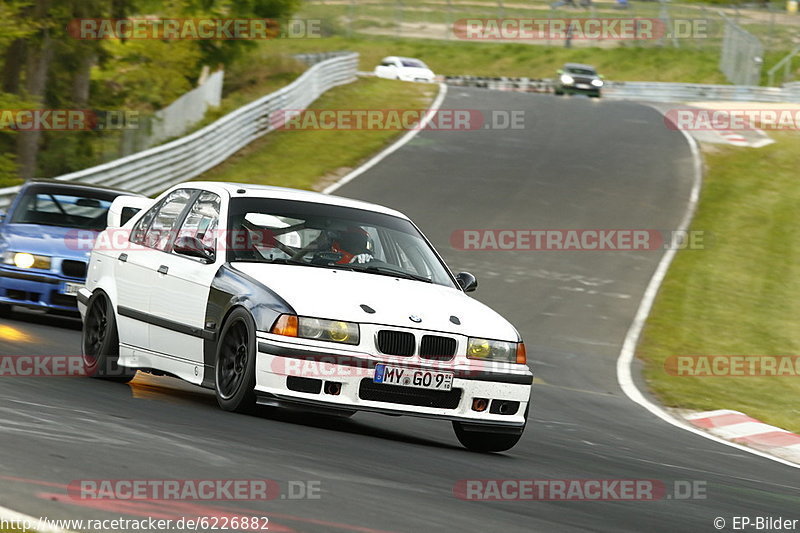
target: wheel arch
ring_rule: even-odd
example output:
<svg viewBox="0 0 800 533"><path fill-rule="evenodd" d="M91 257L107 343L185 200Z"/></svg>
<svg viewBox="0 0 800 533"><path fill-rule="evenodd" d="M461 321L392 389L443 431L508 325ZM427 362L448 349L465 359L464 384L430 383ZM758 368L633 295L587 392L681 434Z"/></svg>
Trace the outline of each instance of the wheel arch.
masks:
<svg viewBox="0 0 800 533"><path fill-rule="evenodd" d="M249 276L232 268L229 264L224 264L213 280L209 293L205 318L206 328L215 331L213 338L205 339L203 356L204 372L203 387L214 388L214 370L218 343L225 324L234 310L240 308L248 312L252 319L256 331L268 331L281 314L295 314L294 309L275 292L263 284Z"/></svg>

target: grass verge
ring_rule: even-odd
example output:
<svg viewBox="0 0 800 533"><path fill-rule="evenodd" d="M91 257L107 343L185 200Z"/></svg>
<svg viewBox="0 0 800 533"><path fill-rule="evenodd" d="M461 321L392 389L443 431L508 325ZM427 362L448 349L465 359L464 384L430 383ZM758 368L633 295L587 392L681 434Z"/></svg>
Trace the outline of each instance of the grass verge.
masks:
<svg viewBox="0 0 800 533"><path fill-rule="evenodd" d="M797 215L800 202L800 181L796 176L800 160L800 134L794 133L771 134L777 143L761 148L705 147L705 159L708 169L698 211L691 228L713 235L712 243L703 250L682 251L678 253L662 286L647 324L637 353L645 362L645 376L652 390L666 406L701 410L734 409L771 424L800 433L800 379L796 377L680 377L668 375L664 367L666 358L672 355L800 355L800 219Z"/></svg>
<svg viewBox="0 0 800 533"><path fill-rule="evenodd" d="M390 55L412 56L422 59L438 74L458 75L463 74L487 76L524 76L533 78L554 77L565 62L591 63L609 79L617 81L666 81L692 83L729 83L718 69L718 50L688 50L680 48L662 47L645 48L633 47L601 48L566 48L555 46L536 46L520 43L502 43L451 41L428 39L410 39L374 36L362 36L348 37L335 36L326 38L277 40L261 43L265 50L279 51L285 54L335 50L352 50L360 53L360 70L371 71L381 58Z"/></svg>
<svg viewBox="0 0 800 533"><path fill-rule="evenodd" d="M361 162L374 154L405 132L401 130L286 130L272 132L251 144L221 164L202 175L197 179L275 185L303 189L320 189L342 176ZM423 109L428 108L439 87L432 84L417 84L370 78L358 81L329 90L311 105L309 109L352 109L355 101L358 109Z"/></svg>

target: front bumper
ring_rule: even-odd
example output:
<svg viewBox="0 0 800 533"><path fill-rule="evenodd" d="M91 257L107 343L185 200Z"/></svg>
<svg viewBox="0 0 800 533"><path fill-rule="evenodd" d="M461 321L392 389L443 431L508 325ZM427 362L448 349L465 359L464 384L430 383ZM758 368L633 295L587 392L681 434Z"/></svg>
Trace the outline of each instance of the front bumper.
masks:
<svg viewBox="0 0 800 533"><path fill-rule="evenodd" d="M352 350L334 348L321 350L319 346L287 341L274 335L259 333L256 366L256 391L259 404L292 407L330 412L368 411L391 415L405 415L450 420L479 425L493 431L521 432L524 427L531 393L532 373L526 368L514 372L479 369L461 364L412 361L399 361L393 357L378 357ZM378 362L413 369L422 369L454 373L452 389L448 392L372 383ZM483 411L473 410L473 398L490 399L490 406ZM513 412L499 413L499 406L515 405Z"/></svg>
<svg viewBox="0 0 800 533"><path fill-rule="evenodd" d="M563 85L558 87L558 91L559 91L565 94L581 94L600 97L602 87L597 87L591 86L588 88L579 88L573 85L567 86L568 85Z"/></svg>
<svg viewBox="0 0 800 533"><path fill-rule="evenodd" d="M72 294L64 294L67 284L83 285L84 280L69 278L55 274L51 271L31 270L25 270L0 266L0 303L22 306L30 308L41 308L74 312L78 310L76 296Z"/></svg>

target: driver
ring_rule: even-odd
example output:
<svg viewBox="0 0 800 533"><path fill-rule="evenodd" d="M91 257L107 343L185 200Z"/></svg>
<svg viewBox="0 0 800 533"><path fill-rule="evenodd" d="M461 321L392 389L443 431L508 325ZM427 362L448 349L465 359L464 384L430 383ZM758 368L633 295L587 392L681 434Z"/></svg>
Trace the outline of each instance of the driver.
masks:
<svg viewBox="0 0 800 533"><path fill-rule="evenodd" d="M368 232L357 226L351 226L346 229L337 232L333 237L331 245L331 251L341 254L342 258L336 262L338 264L358 263L362 264L370 261L374 258L371 251L372 245Z"/></svg>

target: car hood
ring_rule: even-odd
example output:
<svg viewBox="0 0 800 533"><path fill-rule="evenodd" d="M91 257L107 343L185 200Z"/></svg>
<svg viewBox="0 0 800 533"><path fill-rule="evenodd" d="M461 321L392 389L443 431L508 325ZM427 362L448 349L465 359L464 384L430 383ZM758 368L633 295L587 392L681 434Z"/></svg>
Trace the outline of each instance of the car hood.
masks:
<svg viewBox="0 0 800 533"><path fill-rule="evenodd" d="M365 322L437 331L509 341L518 341L518 334L512 325L500 315L485 305L469 297L459 290L438 285L388 276L333 269L301 266L251 263L233 263L233 267L272 289L292 306L298 315L358 322ZM375 310L374 314L367 314L360 306L365 305ZM422 319L419 323L412 322L410 315ZM451 316L456 316L461 325L451 322Z"/></svg>
<svg viewBox="0 0 800 533"><path fill-rule="evenodd" d="M86 261L94 240L99 233L91 230L78 230L73 228L27 224L5 224L0 227L0 249L18 252L27 252L47 256Z"/></svg>

